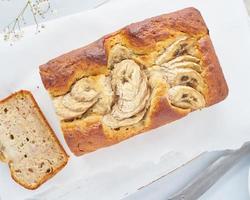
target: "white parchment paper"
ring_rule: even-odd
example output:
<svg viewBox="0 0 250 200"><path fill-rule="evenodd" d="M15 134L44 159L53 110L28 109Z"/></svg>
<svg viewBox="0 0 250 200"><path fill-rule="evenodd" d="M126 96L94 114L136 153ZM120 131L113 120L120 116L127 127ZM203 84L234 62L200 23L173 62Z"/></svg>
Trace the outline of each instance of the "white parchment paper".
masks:
<svg viewBox="0 0 250 200"><path fill-rule="evenodd" d="M247 15L242 1L226 0L213 0L205 1L201 0L177 1L165 0L130 0L122 1L115 0L93 10L59 19L45 23L46 30L36 36L32 27L25 29L25 37L11 47L6 43L0 41L0 98L4 97L15 91L22 89L31 90L60 140L71 157L67 166L57 175L35 191L29 191L16 184L10 177L8 165L0 164L0 195L3 200L28 199L26 198L37 199L119 199L134 192L139 188L183 165L205 151L239 147L244 142L250 140L250 64L249 60L250 54L250 32L247 21ZM49 97L42 85L38 71L38 66L61 54L85 45L97 39L130 23L142 20L146 18L181 9L190 6L194 6L200 10L210 30L210 34L230 89L228 99L212 107L192 113L184 118L168 125L135 137L113 146L79 157L73 157L65 143Z"/></svg>

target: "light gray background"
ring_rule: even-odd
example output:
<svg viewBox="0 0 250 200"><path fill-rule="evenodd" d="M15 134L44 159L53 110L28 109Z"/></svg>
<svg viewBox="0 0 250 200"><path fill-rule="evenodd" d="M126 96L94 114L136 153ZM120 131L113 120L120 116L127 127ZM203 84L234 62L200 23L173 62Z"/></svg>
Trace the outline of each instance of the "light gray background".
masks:
<svg viewBox="0 0 250 200"><path fill-rule="evenodd" d="M103 3L110 1L108 0L57 0L50 0L51 8L57 12L53 14L49 12L48 12L45 20L48 20L80 12L99 6ZM26 0L0 0L0 32L7 25L12 21L13 21L22 8L24 7ZM25 18L27 22L27 26L34 23L32 16L28 10L26 13L25 11ZM43 18L38 21L43 21Z"/></svg>

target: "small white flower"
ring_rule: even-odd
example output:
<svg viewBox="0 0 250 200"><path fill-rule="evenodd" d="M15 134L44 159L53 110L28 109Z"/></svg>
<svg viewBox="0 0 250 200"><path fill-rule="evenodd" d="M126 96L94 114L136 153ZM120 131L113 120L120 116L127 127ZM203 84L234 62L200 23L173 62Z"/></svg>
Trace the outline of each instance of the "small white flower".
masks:
<svg viewBox="0 0 250 200"><path fill-rule="evenodd" d="M47 12L51 11L51 13L55 13L58 11L56 10L51 10L49 0L27 0L24 8L29 10L33 16L34 17L34 21L37 25L36 34L40 33L42 29L46 28L45 27L42 23L41 26L38 21L39 18L45 18L45 16L44 16ZM12 23L3 30L3 37L4 41L9 41L11 46L12 45L13 45L15 41L19 40L23 37L24 33L23 29L22 31L22 26L26 24L24 17L25 10L18 15ZM4 0L0 0L0 1L4 1ZM9 1L10 0L5 0L7 1Z"/></svg>
<svg viewBox="0 0 250 200"><path fill-rule="evenodd" d="M8 41L9 39L9 34L4 34L4 41Z"/></svg>

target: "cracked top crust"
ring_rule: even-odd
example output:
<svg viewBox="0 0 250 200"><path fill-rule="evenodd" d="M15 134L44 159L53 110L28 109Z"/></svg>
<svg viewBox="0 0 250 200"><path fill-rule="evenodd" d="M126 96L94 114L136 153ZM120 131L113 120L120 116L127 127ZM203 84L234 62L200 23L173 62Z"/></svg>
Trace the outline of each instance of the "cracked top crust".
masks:
<svg viewBox="0 0 250 200"><path fill-rule="evenodd" d="M107 62L107 56L110 46L119 41L137 53L147 53L157 51L157 42L165 40L172 37L177 32L182 32L196 37L200 37L208 34L208 30L201 16L199 11L194 8L187 8L176 12L155 17L136 23L129 25L114 33L107 35L100 39L85 47L77 49L56 58L43 65L40 66L40 74L45 87L49 91L51 95L56 96L67 93L73 83L80 78L84 76L94 75L108 73Z"/></svg>

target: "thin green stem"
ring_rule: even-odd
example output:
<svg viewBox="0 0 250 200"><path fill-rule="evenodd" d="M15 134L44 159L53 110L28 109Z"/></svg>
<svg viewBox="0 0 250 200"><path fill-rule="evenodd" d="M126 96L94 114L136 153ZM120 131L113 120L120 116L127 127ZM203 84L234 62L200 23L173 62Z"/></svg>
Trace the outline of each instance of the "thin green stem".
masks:
<svg viewBox="0 0 250 200"><path fill-rule="evenodd" d="M37 19L35 15L36 15L34 12L30 1L28 1L28 4L32 13L33 17L34 20L36 24L36 28L38 29L38 24Z"/></svg>
<svg viewBox="0 0 250 200"><path fill-rule="evenodd" d="M21 10L17 16L10 24L6 26L6 30L5 34L9 35L7 36L9 37L13 35L15 36L16 32L17 31L21 32L22 25L21 23L22 21L25 25L24 14L26 12L27 8L30 8L30 11L33 16L33 19L36 25L37 32L39 29L38 16L42 18L44 18L44 14L45 14L51 9L51 5L49 1L50 0L44 1L48 4L46 4L46 8L43 12L43 10L41 7L41 3L43 3L44 2L37 1L34 3L33 4L33 0L27 0L25 5Z"/></svg>
<svg viewBox="0 0 250 200"><path fill-rule="evenodd" d="M20 12L16 18L15 21L12 22L8 25L6 26L8 27L12 25L10 24L13 24L15 22L16 25L16 20L18 19L23 15L27 8L30 1L31 0L28 0L26 4L22 10Z"/></svg>

